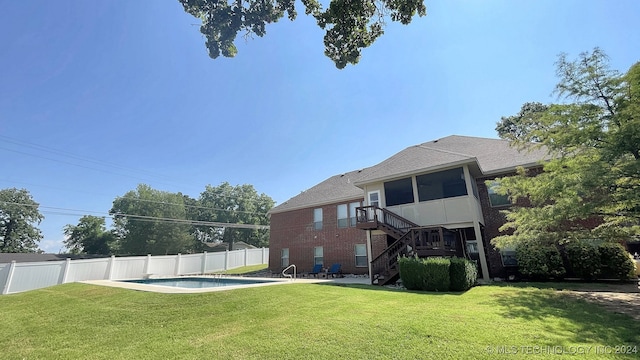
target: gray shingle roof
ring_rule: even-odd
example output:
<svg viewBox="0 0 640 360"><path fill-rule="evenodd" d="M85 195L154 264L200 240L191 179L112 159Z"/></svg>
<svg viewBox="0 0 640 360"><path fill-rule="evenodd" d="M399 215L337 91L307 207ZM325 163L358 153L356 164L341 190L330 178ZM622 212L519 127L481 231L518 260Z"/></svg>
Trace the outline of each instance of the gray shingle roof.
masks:
<svg viewBox="0 0 640 360"><path fill-rule="evenodd" d="M403 150L378 164L371 167L334 176L301 193L274 208L269 212L274 213L350 200L364 197L363 190L356 186L372 182L398 177L416 172L433 170L465 163L472 163L477 168L480 175L495 175L512 171L519 166L532 166L541 160L548 159L545 149L519 150L511 146L509 142L505 140L453 135L444 138L409 147Z"/></svg>

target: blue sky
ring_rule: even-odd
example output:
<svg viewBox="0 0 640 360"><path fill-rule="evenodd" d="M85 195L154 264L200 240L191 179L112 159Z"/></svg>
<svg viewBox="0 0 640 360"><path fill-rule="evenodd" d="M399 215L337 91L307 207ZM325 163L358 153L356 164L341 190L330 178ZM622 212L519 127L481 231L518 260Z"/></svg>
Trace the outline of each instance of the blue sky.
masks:
<svg viewBox="0 0 640 360"><path fill-rule="evenodd" d="M236 58L209 59L196 19L185 13L178 1L0 0L0 188L27 188L43 208L41 249L56 253L63 250L63 225L76 224L81 214L106 215L114 199L144 182L159 190L178 191L197 197L207 184L251 184L280 203L332 175L373 165L406 147L453 134L496 138L495 124L502 116L515 114L526 101L551 102L556 79L554 64L559 53L566 52L572 58L599 45L610 56L612 67L623 72L640 59L640 1L566 1L544 0L516 1L476 1L426 0L428 15L407 26L389 23L383 36L364 52L360 64L339 71L323 53L322 32L302 10L294 23L284 19L267 27L266 37L237 41L239 52Z"/></svg>

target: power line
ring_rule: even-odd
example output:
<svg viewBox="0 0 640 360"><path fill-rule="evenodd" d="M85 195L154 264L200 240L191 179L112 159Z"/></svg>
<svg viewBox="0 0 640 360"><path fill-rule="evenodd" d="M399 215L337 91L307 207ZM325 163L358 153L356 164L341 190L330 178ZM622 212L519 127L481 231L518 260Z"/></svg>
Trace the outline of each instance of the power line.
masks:
<svg viewBox="0 0 640 360"><path fill-rule="evenodd" d="M159 217L120 213L116 214L110 214L102 212L80 210L45 206L41 206L38 204L29 204L3 201L1 203L40 208L54 210L51 212L60 215L79 216L88 213L100 214L102 217L114 219L121 217L134 220L145 221L160 221L174 223L178 224L195 225L218 227L241 228L259 230L263 230L271 228L267 225L232 223L205 221L182 219ZM72 213L62 213L57 211L66 211L79 212L82 214Z"/></svg>

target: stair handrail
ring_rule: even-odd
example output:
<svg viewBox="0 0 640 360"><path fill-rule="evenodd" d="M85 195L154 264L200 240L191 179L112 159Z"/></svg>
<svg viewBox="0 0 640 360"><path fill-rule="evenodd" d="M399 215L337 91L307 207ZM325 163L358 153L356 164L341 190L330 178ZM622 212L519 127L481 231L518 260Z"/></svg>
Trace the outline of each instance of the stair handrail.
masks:
<svg viewBox="0 0 640 360"><path fill-rule="evenodd" d="M297 275L297 269L295 264L291 264L284 269L282 271L282 275L292 280L295 280ZM291 274L287 274L286 271L290 269L293 268L293 278Z"/></svg>

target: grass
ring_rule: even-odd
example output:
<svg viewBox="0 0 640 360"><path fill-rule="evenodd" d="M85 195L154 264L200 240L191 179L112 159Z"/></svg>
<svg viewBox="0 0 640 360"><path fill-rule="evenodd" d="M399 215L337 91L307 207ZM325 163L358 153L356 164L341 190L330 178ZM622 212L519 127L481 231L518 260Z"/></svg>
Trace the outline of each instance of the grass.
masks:
<svg viewBox="0 0 640 360"><path fill-rule="evenodd" d="M67 359L175 358L188 359L214 358L219 359L437 359L494 358L496 351L519 352L507 357L533 359L549 356L544 354L524 355L527 346L562 347L569 352L571 346L614 346L624 344L640 346L640 323L624 315L610 313L593 304L571 298L551 289L504 286L481 286L464 293L427 293L398 291L364 285L342 286L311 284L292 284L199 294L159 294L74 283L17 294L0 296L0 350L0 359L28 358ZM616 354L601 354L596 358L615 358ZM590 348L590 356L596 359L595 348Z"/></svg>
<svg viewBox="0 0 640 360"><path fill-rule="evenodd" d="M214 272L214 274L240 275L243 275L252 273L260 271L267 269L268 265L269 264L258 264L260 265L255 265L236 268L228 270L218 272Z"/></svg>

